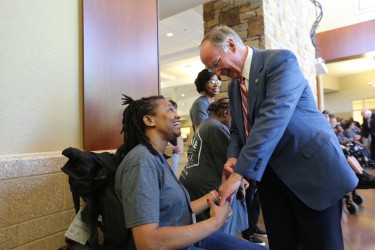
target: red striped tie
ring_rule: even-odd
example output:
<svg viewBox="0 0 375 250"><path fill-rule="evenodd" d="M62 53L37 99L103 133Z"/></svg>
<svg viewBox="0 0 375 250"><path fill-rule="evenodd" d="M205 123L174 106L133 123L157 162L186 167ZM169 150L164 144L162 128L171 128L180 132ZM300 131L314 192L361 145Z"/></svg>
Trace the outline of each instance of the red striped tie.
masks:
<svg viewBox="0 0 375 250"><path fill-rule="evenodd" d="M249 133L249 129L248 122L249 118L248 113L247 92L246 83L245 85L245 80L242 76L239 81L240 81L241 98L243 115L244 124L246 140L248 139Z"/></svg>

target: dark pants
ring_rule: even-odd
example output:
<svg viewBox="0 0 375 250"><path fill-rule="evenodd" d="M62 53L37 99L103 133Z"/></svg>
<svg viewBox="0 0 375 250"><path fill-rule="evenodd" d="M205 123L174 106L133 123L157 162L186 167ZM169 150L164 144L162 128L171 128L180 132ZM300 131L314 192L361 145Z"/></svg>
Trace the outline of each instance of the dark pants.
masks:
<svg viewBox="0 0 375 250"><path fill-rule="evenodd" d="M246 195L245 199L247 208L248 218L248 222L249 226L248 229L244 230L241 234L246 237L246 236L253 235L254 233L253 229L258 223L259 215L260 211L259 194L256 185L254 181L250 180L249 185L250 183L250 187L246 190Z"/></svg>
<svg viewBox="0 0 375 250"><path fill-rule="evenodd" d="M375 160L375 135L372 135L371 138L370 151L372 161L373 160Z"/></svg>
<svg viewBox="0 0 375 250"><path fill-rule="evenodd" d="M274 172L271 167L267 166L264 174L258 188L262 210L268 237L270 250L292 250L297 249L310 250L344 250L341 224L342 201L341 200L324 210L320 211L313 210L300 201L286 186L278 177Z"/></svg>

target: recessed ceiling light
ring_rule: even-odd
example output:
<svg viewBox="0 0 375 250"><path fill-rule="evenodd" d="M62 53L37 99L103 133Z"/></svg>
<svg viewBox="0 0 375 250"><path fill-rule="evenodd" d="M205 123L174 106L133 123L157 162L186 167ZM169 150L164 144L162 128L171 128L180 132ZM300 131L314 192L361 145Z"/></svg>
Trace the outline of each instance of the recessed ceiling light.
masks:
<svg viewBox="0 0 375 250"><path fill-rule="evenodd" d="M184 97L186 95L182 93L181 96Z"/></svg>
<svg viewBox="0 0 375 250"><path fill-rule="evenodd" d="M171 37L175 34L172 33L168 33L166 35L169 37Z"/></svg>
<svg viewBox="0 0 375 250"><path fill-rule="evenodd" d="M375 87L375 82L369 82L368 85L374 87Z"/></svg>

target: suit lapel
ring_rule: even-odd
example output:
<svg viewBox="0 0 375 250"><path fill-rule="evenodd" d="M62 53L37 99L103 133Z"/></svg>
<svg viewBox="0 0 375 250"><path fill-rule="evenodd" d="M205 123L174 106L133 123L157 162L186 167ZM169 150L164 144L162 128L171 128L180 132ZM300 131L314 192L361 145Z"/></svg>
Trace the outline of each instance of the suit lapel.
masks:
<svg viewBox="0 0 375 250"><path fill-rule="evenodd" d="M253 49L253 53L251 65L249 81L248 98L249 112L248 110L250 122L249 120L250 128L253 125L255 117L253 117L255 109L256 102L260 83L260 78L259 80L260 73L263 68L263 60L261 51L255 48L251 48Z"/></svg>

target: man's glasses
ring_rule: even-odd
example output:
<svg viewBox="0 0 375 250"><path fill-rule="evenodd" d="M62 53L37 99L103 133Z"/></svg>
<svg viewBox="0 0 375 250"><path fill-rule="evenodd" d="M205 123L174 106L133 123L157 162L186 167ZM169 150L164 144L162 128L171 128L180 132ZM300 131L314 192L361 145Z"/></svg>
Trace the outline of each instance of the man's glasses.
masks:
<svg viewBox="0 0 375 250"><path fill-rule="evenodd" d="M211 79L213 80L209 80L208 83L212 86L216 84L216 85L220 86L222 83L222 81L221 80L217 80Z"/></svg>
<svg viewBox="0 0 375 250"><path fill-rule="evenodd" d="M221 59L223 52L224 52L224 48L223 47L219 55L219 56L215 62L214 62L209 70L209 71L214 72L216 69Z"/></svg>

